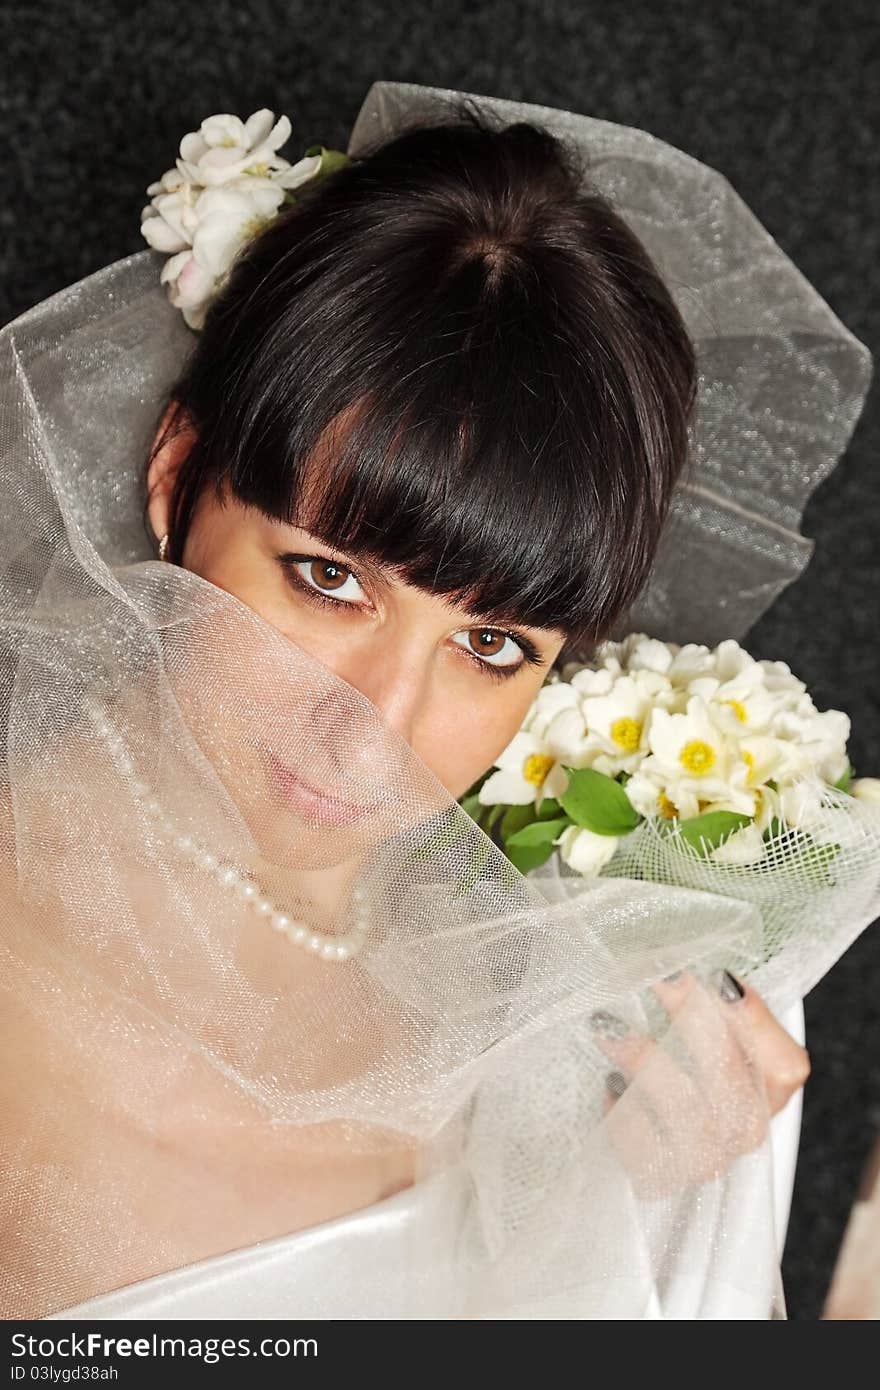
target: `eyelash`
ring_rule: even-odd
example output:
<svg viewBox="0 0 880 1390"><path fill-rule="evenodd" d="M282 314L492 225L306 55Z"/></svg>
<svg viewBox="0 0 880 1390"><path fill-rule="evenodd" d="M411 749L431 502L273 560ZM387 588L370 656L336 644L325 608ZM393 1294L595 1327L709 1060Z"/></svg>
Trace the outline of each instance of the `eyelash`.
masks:
<svg viewBox="0 0 880 1390"><path fill-rule="evenodd" d="M284 553L277 557L287 581L317 607L336 610L355 608L360 605L336 599L308 584L294 568L294 564L314 561L337 564L360 582L357 574L348 565L329 556ZM518 645L523 653L523 662L507 667L492 664L462 649L482 671L486 672L490 678L497 681L512 678L524 664L540 668L545 664L538 650L529 638L515 632L492 628Z"/></svg>

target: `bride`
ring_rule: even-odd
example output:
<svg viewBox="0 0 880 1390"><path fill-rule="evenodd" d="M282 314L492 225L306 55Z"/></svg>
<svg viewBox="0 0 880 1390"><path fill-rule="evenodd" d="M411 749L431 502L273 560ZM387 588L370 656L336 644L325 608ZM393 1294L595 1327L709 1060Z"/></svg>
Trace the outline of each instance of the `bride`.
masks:
<svg viewBox="0 0 880 1390"><path fill-rule="evenodd" d="M516 873L455 804L509 744L546 677L571 654L585 660L628 616L649 582L690 457L698 376L695 344L665 280L634 230L577 168L564 141L527 120L498 126L473 114L395 133L310 189L247 244L190 342L158 288L149 253L113 267L7 329L4 579L3 1028L5 1040L2 1279L4 1316L504 1317L709 1316L713 1291L736 1289L748 1316L784 1316L767 1198L767 1122L805 1082L810 1062L753 985L722 967L753 949L750 911L708 894L628 881L571 882L557 901ZM142 512L158 555L146 554L132 521ZM730 1216L748 1190L744 1230Z"/></svg>

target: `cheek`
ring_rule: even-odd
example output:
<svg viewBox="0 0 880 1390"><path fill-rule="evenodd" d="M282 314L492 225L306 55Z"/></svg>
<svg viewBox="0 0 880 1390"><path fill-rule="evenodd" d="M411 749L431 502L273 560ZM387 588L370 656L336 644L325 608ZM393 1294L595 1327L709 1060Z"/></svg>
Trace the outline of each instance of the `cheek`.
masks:
<svg viewBox="0 0 880 1390"><path fill-rule="evenodd" d="M509 692L498 688L487 678L483 678L489 689L485 695L468 701L466 710L446 705L428 712L420 724L413 742L414 749L452 796L459 800L477 779L492 766L495 760L519 730L540 683L540 679L525 693L522 688Z"/></svg>

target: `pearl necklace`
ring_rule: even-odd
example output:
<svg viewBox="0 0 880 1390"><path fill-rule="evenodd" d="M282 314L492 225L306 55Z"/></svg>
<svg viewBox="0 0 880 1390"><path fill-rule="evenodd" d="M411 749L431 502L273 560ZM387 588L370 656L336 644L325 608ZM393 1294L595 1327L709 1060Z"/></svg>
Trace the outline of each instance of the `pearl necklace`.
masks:
<svg viewBox="0 0 880 1390"><path fill-rule="evenodd" d="M252 908L258 917L267 920L271 927L285 936L294 944L326 960L345 961L359 953L368 937L369 915L364 887L358 883L352 892L355 909L355 925L348 935L331 935L319 932L305 922L292 918L250 877L235 864L216 855L188 834L179 834L173 820L164 814L162 805L151 793L147 784L134 775L134 768L121 737L96 706L92 705L89 711L100 733L106 741L117 764L122 765L130 786L148 815L179 852L213 875L217 882Z"/></svg>

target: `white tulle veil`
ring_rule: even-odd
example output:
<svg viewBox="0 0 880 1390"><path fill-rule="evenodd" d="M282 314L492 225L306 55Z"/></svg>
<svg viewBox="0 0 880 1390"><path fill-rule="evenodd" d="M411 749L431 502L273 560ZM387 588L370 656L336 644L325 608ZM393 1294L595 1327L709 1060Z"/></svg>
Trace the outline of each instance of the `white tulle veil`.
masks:
<svg viewBox="0 0 880 1390"><path fill-rule="evenodd" d="M147 251L114 264L24 314L0 334L0 626L2 633L3 818L0 977L8 1063L0 1120L5 1236L0 1311L7 1317L49 1315L107 1290L364 1207L412 1177L426 1191L387 1303L389 1317L784 1317L774 1238L767 1113L738 1014L707 985L671 1021L654 986L681 965L703 979L733 963L780 1009L807 989L877 909L876 883L781 943L768 973L759 908L700 891L621 879L523 879L361 695L222 589L155 556L143 522L143 467L161 403L193 341L158 283L159 258ZM674 533L631 623L677 641L739 636L805 564L810 545L797 531L803 502L844 451L868 387L870 359L719 175L645 133L579 115L474 97L506 118L531 118L574 142L665 273L697 342L702 367L697 474L677 502ZM442 110L459 93L381 82L369 90L348 152ZM321 934L347 934L366 903L366 945L349 959L329 959L294 942L220 875L226 865ZM267 749L359 812L344 824L290 810L271 797L262 760ZM653 1053L617 1101L605 1085L612 1065L589 1019L600 1008L652 1037Z"/></svg>

